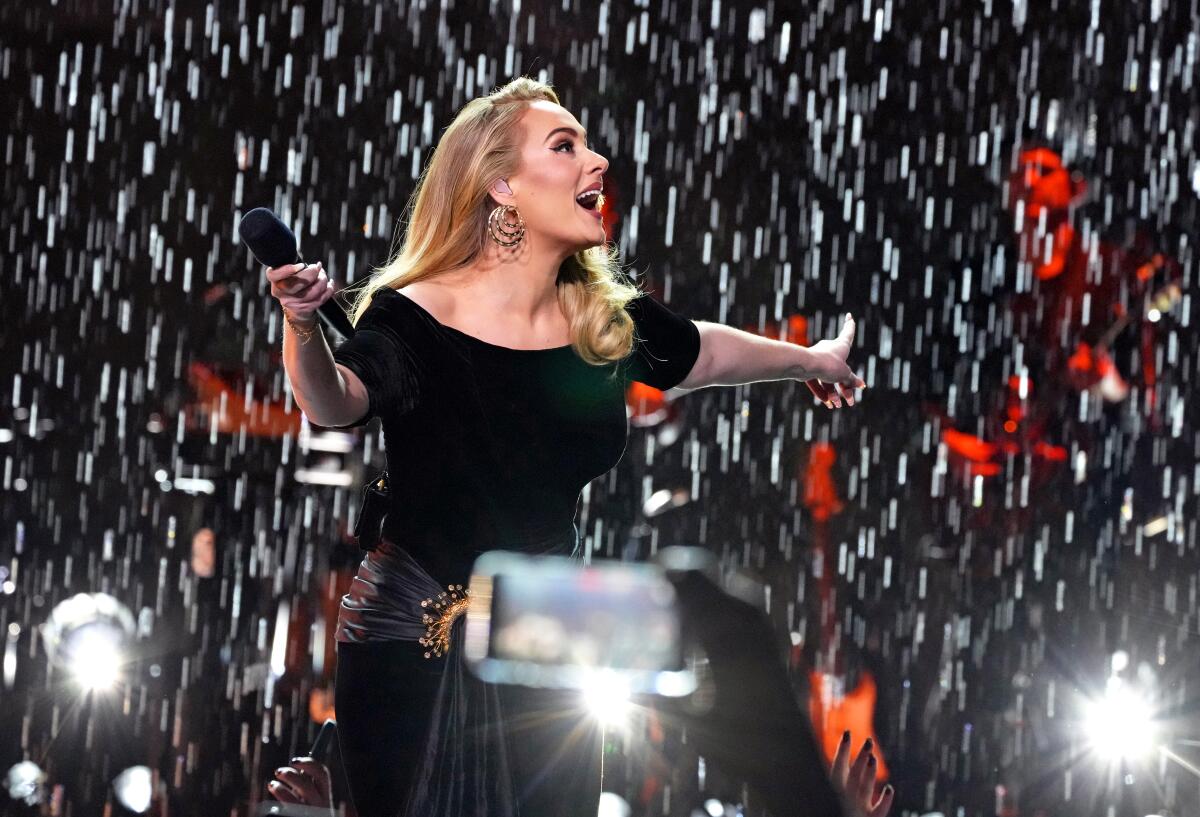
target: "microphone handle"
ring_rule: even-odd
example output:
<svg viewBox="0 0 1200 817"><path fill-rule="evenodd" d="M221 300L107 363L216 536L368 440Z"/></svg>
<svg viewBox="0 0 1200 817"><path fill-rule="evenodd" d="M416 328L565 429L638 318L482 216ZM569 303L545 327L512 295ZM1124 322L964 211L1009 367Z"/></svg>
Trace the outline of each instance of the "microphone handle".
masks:
<svg viewBox="0 0 1200 817"><path fill-rule="evenodd" d="M349 339L355 334L355 330L344 310L331 298L319 306L317 313L323 324L342 336L343 339Z"/></svg>

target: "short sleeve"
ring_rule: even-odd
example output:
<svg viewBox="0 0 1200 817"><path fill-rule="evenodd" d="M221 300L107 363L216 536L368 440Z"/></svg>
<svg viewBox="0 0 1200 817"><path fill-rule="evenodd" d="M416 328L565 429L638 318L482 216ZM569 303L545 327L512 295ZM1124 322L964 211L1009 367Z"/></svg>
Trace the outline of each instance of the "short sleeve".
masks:
<svg viewBox="0 0 1200 817"><path fill-rule="evenodd" d="M698 358L700 349L700 333L694 322L674 312L648 295L640 295L627 305L626 309L634 323L635 338L633 351L627 361L626 378L665 391L677 385L686 378Z"/></svg>
<svg viewBox="0 0 1200 817"><path fill-rule="evenodd" d="M351 428L365 425L374 417L400 416L416 406L420 396L419 357L406 331L405 321L411 322L412 315L403 308L404 297L389 287L377 292L356 325L354 335L342 343L333 353L334 362L344 366L358 376L366 388L370 404L367 413L357 421L337 428Z"/></svg>

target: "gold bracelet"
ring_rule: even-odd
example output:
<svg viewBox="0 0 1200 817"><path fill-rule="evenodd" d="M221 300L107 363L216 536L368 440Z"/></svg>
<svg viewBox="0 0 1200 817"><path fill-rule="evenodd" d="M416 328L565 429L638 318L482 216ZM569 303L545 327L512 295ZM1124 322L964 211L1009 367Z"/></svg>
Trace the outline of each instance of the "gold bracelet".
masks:
<svg viewBox="0 0 1200 817"><path fill-rule="evenodd" d="M308 329L304 329L293 322L291 317L285 308L284 313L285 322L291 327L293 332L301 339L302 344L307 344L319 325L319 318L314 324L312 328Z"/></svg>

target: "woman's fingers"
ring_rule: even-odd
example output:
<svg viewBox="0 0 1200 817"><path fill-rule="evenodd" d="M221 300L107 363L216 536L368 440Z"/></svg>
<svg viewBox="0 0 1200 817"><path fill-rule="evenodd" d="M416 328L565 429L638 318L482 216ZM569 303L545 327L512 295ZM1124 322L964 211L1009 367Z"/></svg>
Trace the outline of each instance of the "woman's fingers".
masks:
<svg viewBox="0 0 1200 817"><path fill-rule="evenodd" d="M313 265L306 268L296 275L291 287L287 290L288 294L300 297L305 297L321 290L324 283L328 280L325 271L318 265Z"/></svg>
<svg viewBox="0 0 1200 817"><path fill-rule="evenodd" d="M847 406L853 406L855 403L853 392L853 388L846 386L841 383L837 383L835 386L837 391L845 402Z"/></svg>
<svg viewBox="0 0 1200 817"><path fill-rule="evenodd" d="M806 385L814 395L818 401L827 406L830 398L827 388L819 380L813 379L804 381Z"/></svg>
<svg viewBox="0 0 1200 817"><path fill-rule="evenodd" d="M274 297L287 296L299 296L307 291L314 285L326 279L326 275L320 261L315 264L297 264L276 268L267 268L267 279L272 282L271 292Z"/></svg>
<svg viewBox="0 0 1200 817"><path fill-rule="evenodd" d="M877 763L872 752L868 757L868 761L859 778L857 790L854 795L856 802L861 803L864 810L868 808L874 796L877 767Z"/></svg>
<svg viewBox="0 0 1200 817"><path fill-rule="evenodd" d="M304 805L303 801L283 783L277 780L273 780L268 783L268 792L276 799L284 803Z"/></svg>
<svg viewBox="0 0 1200 817"><path fill-rule="evenodd" d="M329 800L330 788L330 781L327 766L309 757L298 757L291 760L291 767L312 780L317 793L325 801Z"/></svg>
<svg viewBox="0 0 1200 817"><path fill-rule="evenodd" d="M843 402L847 406L855 406L857 401L856 389L865 388L865 383L855 375L850 375L853 380L848 383L840 382L827 382L816 380L804 381L817 400L829 408L842 408Z"/></svg>
<svg viewBox="0 0 1200 817"><path fill-rule="evenodd" d="M846 791L848 797L857 804L861 802L860 791L862 778L867 769L868 759L872 758L871 751L873 743L869 737L851 765L847 778Z"/></svg>
<svg viewBox="0 0 1200 817"><path fill-rule="evenodd" d="M294 315L306 315L314 312L335 294L335 289L332 281L326 277L324 272L320 271L318 279L300 294L293 295L285 294L275 295L281 306Z"/></svg>
<svg viewBox="0 0 1200 817"><path fill-rule="evenodd" d="M296 263L282 266L277 268L270 267L266 268L266 276L269 281L273 283L279 282L297 273L306 266L302 263Z"/></svg>
<svg viewBox="0 0 1200 817"><path fill-rule="evenodd" d="M850 346L852 346L855 333L856 325L854 320L851 315L847 313L841 330L837 340L846 342Z"/></svg>
<svg viewBox="0 0 1200 817"><path fill-rule="evenodd" d="M845 731L838 745L832 764L830 775L834 785L839 791L845 791L848 769L851 740L849 731Z"/></svg>
<svg viewBox="0 0 1200 817"><path fill-rule="evenodd" d="M327 280L323 282L319 281L310 286L303 295L299 296L299 300L305 305L310 308L315 308L332 296L333 292L333 286L332 281Z"/></svg>
<svg viewBox="0 0 1200 817"><path fill-rule="evenodd" d="M322 791L316 779L292 766L278 768L275 772L276 781L282 785L299 803L311 805L320 805L323 801Z"/></svg>
<svg viewBox="0 0 1200 817"><path fill-rule="evenodd" d="M312 283L316 278L320 270L319 265L310 265L299 263L277 268L267 268L267 278L272 284L273 292L292 294Z"/></svg>
<svg viewBox="0 0 1200 817"><path fill-rule="evenodd" d="M851 739L849 731L843 733L835 753L830 771L831 782L840 795L847 814L856 817L886 817L893 803L894 788L886 784L877 800L874 795L878 765L873 753L873 741L868 738L854 761L850 763Z"/></svg>
<svg viewBox="0 0 1200 817"><path fill-rule="evenodd" d="M826 389L829 394L829 399L833 408L842 408L842 398L836 387L837 383L827 383L823 382L822 384Z"/></svg>
<svg viewBox="0 0 1200 817"><path fill-rule="evenodd" d="M894 800L894 788L889 784L884 787L882 792L878 801L868 812L868 817L885 817L888 813Z"/></svg>

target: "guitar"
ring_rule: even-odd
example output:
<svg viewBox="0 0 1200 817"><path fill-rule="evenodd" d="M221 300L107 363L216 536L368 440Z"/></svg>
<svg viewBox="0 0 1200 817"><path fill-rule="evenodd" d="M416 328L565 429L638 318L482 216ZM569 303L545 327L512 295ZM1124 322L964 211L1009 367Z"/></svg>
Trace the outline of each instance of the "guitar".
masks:
<svg viewBox="0 0 1200 817"><path fill-rule="evenodd" d="M823 647L816 662L818 666L809 672L810 687L809 710L814 732L827 760L831 765L843 732L849 731L858 746L869 736L877 763L877 780L881 782L888 778L888 769L881 744L874 729L877 686L873 675L864 667L859 671L857 685L846 690L845 654L834 639L837 617L837 595L835 586L836 558L828 530L829 520L843 509L831 472L836 456L833 446L827 443L817 443L812 446L804 477L804 503L813 518L813 551L820 557L819 596L820 622Z"/></svg>

